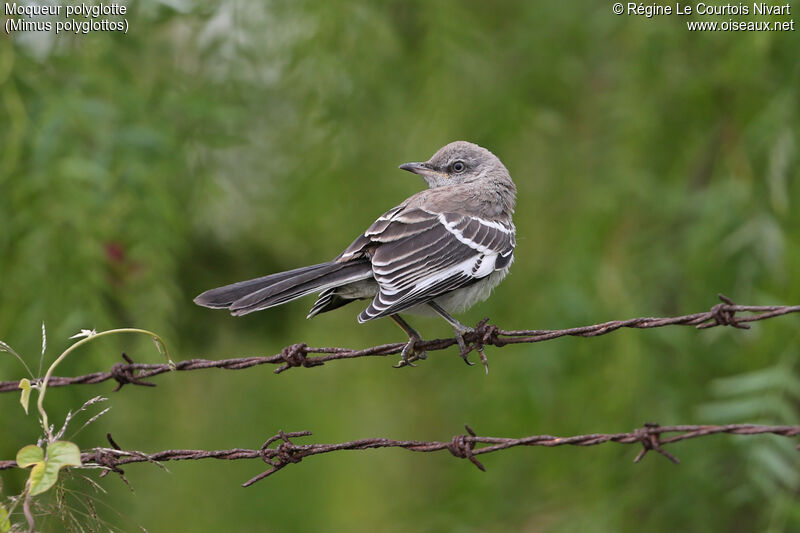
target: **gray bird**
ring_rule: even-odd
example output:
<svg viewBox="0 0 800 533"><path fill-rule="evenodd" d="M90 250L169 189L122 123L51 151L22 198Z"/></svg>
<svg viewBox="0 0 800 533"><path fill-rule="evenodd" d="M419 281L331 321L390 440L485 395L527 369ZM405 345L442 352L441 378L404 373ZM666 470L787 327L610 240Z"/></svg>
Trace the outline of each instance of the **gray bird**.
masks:
<svg viewBox="0 0 800 533"><path fill-rule="evenodd" d="M516 188L506 168L496 156L486 149L463 140L445 145L426 162L402 164L399 168L422 176L430 186L382 215L342 253L332 261L278 273L209 290L193 299L196 304L211 308L225 308L237 316L276 306L312 293L320 293L307 318L335 309L356 300L373 299L359 315L358 323L389 316L404 330L410 339L402 351L401 367L427 355L415 347L423 338L397 313L438 314L453 326L463 355L467 352L463 335L474 330L451 317L450 312L460 312L485 299L507 274L513 259L515 232L512 216L515 206Z"/></svg>

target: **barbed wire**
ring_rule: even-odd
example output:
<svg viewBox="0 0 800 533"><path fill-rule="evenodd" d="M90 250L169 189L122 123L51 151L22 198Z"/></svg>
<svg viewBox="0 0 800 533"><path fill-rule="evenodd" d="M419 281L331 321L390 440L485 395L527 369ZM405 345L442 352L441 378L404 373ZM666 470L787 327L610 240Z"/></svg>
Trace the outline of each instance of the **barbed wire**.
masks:
<svg viewBox="0 0 800 533"><path fill-rule="evenodd" d="M485 365L484 346L500 347L511 344L542 342L566 336L589 337L604 335L623 328L646 329L675 325L692 326L703 329L719 326L730 326L741 329L749 329L749 323L792 313L800 312L800 306L758 306L738 305L720 293L721 303L714 305L709 311L674 317L644 317L611 321L587 326L557 330L503 330L488 323L488 319L481 320L473 331L465 334L466 350L460 354L466 360L471 352L478 351ZM293 367L316 367L331 361L374 356L383 357L400 353L406 343L401 342L380 345L358 350L338 347L311 347L303 343L286 346L280 353L269 356L256 356L218 360L192 359L181 361L172 366L168 364L136 364L127 354L122 355L126 362L114 364L108 372L97 372L74 377L51 377L48 383L49 388L81 384L93 384L115 379L117 383L116 390L127 384L146 386L156 386L145 379L175 370L184 371L214 368L237 370L265 364L280 365L274 371L277 375ZM458 343L455 337L418 342L415 346L418 350L429 352L443 350ZM19 391L19 381L0 381L0 392ZM411 356L408 363L416 361L416 356ZM35 386L40 379L30 380ZM744 312L752 314L744 316L736 314ZM397 366L406 366L403 361Z"/></svg>
<svg viewBox="0 0 800 533"><path fill-rule="evenodd" d="M650 451L655 451L676 464L680 462L675 456L663 449L665 445L685 440L723 433L741 435L771 434L788 437L800 436L800 426L771 426L750 424L661 426L654 423L646 423L642 427L626 433L592 434L563 437L547 435L536 435L519 438L510 438L478 436L469 426L465 426L467 434L456 435L450 441L415 441L374 438L327 444L295 444L292 439L311 436L311 431L279 432L265 441L260 449L196 450L186 449L166 450L154 453L121 450L110 434L106 435L112 448L94 448L81 454L81 461L84 467L104 468L103 476L112 471L124 477L124 472L120 467L127 464L147 462L159 465L166 461L214 459L224 460L260 459L269 465L269 469L241 484L245 488L292 464L298 463L306 457L347 450L365 450L381 448L400 448L415 452L434 452L446 450L456 457L470 460L481 471L487 470L476 456L521 446L590 446L613 442L624 444L641 444L642 448L633 460L637 463ZM18 468L16 461L0 461L0 470ZM664 438L669 432L678 434Z"/></svg>

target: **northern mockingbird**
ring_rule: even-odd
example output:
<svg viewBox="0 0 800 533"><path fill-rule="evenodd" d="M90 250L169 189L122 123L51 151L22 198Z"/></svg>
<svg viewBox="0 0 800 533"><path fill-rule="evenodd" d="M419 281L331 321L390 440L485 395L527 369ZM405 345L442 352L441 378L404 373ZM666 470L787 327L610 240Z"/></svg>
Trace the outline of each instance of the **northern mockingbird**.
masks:
<svg viewBox="0 0 800 533"><path fill-rule="evenodd" d="M422 176L429 186L382 215L342 253L332 261L278 273L209 290L196 297L193 302L209 308L228 308L235 317L276 306L312 293L320 293L307 318L361 299L373 299L358 317L359 323L388 316L404 330L410 339L402 351L402 367L414 359L425 359L426 353L414 346L423 339L398 313L438 314L453 326L463 355L467 351L463 335L472 330L448 314L462 311L487 298L492 290L507 274L513 259L515 232L512 216L515 205L516 188L502 162L487 149L465 141L457 141L444 146L426 162L402 164L399 168Z"/></svg>

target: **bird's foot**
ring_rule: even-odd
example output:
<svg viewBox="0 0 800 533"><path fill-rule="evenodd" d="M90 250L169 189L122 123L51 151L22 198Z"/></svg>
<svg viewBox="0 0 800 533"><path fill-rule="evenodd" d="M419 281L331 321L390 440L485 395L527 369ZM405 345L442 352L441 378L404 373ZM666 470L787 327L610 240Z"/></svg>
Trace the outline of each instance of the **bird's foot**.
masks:
<svg viewBox="0 0 800 533"><path fill-rule="evenodd" d="M465 363L471 366L475 364L467 359L473 349L477 350L479 354L481 362L483 365L487 374L489 370L487 358L484 351L484 344L480 341L476 341L472 347L466 341L464 337L466 334L475 334L475 328L470 327L460 324L458 326L454 326L455 337L458 343L460 351L459 355L461 356Z"/></svg>
<svg viewBox="0 0 800 533"><path fill-rule="evenodd" d="M401 360L393 367L397 368L401 368L405 366L417 366L412 362L419 360L423 360L427 358L427 353L425 350L417 349L416 344L423 341L422 337L418 336L410 336L408 341L401 353Z"/></svg>

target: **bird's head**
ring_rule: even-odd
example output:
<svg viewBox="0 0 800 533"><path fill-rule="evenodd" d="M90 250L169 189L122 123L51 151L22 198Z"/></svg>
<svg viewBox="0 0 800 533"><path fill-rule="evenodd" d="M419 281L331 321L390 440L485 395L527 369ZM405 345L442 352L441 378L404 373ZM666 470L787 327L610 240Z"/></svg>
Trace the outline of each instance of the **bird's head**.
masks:
<svg viewBox="0 0 800 533"><path fill-rule="evenodd" d="M446 145L437 151L428 161L402 164L399 168L422 176L431 188L473 182L481 180L498 179L510 180L508 172L502 162L492 153L488 150L475 144L465 141L456 141Z"/></svg>

